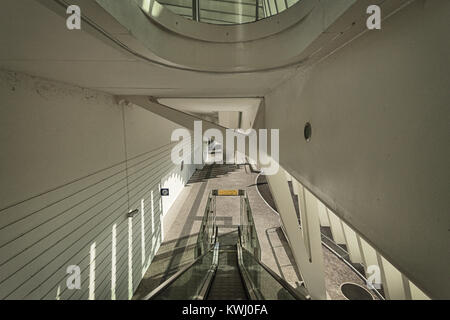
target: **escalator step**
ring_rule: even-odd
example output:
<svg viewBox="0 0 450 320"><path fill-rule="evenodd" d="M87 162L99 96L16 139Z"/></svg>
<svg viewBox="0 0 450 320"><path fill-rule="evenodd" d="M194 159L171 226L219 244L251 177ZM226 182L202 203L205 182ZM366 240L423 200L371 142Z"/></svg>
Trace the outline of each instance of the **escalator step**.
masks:
<svg viewBox="0 0 450 320"><path fill-rule="evenodd" d="M212 285L208 296L208 300L246 300L247 296L243 285L238 266L236 249L232 250L228 250L224 251L220 250L219 255L219 265Z"/></svg>

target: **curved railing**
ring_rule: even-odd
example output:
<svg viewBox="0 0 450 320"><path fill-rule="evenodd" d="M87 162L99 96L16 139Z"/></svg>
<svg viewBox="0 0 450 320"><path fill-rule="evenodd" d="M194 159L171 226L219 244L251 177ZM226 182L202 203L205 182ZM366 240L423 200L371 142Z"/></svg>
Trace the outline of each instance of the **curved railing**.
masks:
<svg viewBox="0 0 450 320"><path fill-rule="evenodd" d="M292 6L300 0L158 0L158 2L166 7L173 12L179 15L192 20L206 23L230 25L231 24L240 24L253 22L275 15L284 11Z"/></svg>

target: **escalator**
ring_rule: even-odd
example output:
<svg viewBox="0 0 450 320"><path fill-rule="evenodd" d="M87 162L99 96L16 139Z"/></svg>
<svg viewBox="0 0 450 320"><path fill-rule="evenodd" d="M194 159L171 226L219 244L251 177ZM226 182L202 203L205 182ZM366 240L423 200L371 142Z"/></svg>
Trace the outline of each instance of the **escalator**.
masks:
<svg viewBox="0 0 450 320"><path fill-rule="evenodd" d="M247 300L249 298L243 285L243 280L239 271L237 249L237 236L235 236L236 242L229 243L229 241L220 241L218 260L218 266L207 297L208 300ZM232 235L238 235L235 231Z"/></svg>
<svg viewBox="0 0 450 320"><path fill-rule="evenodd" d="M239 196L241 200L241 222L237 230L220 237L215 221L215 199L220 193L215 190L209 196L197 242L195 260L187 266L177 272L149 294L143 299L150 300L308 300L309 296L305 288L295 289L260 261L260 249L257 234L247 196L244 191L226 192L221 194L228 196Z"/></svg>

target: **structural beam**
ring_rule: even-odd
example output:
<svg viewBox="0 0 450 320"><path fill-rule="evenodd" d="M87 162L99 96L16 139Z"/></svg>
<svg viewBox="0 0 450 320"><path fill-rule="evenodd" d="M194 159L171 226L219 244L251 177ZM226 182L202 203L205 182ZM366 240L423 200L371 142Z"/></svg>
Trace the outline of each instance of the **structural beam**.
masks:
<svg viewBox="0 0 450 320"><path fill-rule="evenodd" d="M308 290L312 298L323 300L327 298L326 294L325 285L322 252L320 238L319 221L317 211L317 206L306 190L300 189L304 192L304 206L303 211L305 215L304 225L308 231L306 236L309 240L305 240L305 234L302 234L298 221L293 201L286 178L285 172L281 167L276 174L266 176L270 189L275 201L283 225L297 265Z"/></svg>

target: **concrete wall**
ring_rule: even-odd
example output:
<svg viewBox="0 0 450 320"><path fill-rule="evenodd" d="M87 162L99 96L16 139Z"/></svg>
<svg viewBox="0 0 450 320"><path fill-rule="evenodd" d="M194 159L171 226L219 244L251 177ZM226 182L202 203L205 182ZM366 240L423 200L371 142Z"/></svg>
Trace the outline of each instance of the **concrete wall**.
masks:
<svg viewBox="0 0 450 320"><path fill-rule="evenodd" d="M219 121L219 125L220 125L226 128L236 129L239 128L239 112L231 111L219 111L218 113Z"/></svg>
<svg viewBox="0 0 450 320"><path fill-rule="evenodd" d="M118 105L113 96L89 90L6 71L0 71L0 177L0 299L127 299L131 297L161 242L162 214L176 197L181 188L196 168L185 164L183 170L170 161L170 154L173 144L170 140L171 131L179 126L140 107ZM81 270L81 290L68 290L66 284L68 265L78 265ZM171 196L162 202L159 189L161 185L171 188ZM127 213L135 209L141 210L131 219L127 217Z"/></svg>
<svg viewBox="0 0 450 320"><path fill-rule="evenodd" d="M301 70L293 77L265 96L265 120L268 128L280 128L280 164L291 174L323 201L352 228L360 234L390 262L432 298L450 298L450 278L446 275L450 266L450 252L448 248L448 228L450 224L448 188L450 155L448 135L450 92L447 87L450 82L450 44L448 40L450 2L445 0L419 1L413 2L383 22L381 31L368 31L308 70ZM308 120L312 125L312 139L307 143L303 136L303 127Z"/></svg>

